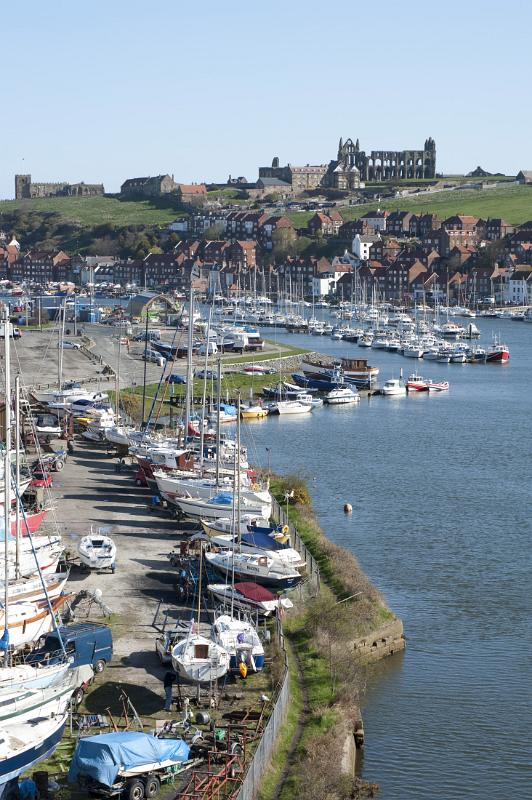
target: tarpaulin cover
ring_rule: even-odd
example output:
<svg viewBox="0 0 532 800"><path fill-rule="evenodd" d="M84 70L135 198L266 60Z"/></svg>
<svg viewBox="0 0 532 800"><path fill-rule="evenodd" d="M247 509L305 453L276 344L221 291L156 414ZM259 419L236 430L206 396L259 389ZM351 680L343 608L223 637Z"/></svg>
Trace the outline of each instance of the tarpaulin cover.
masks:
<svg viewBox="0 0 532 800"><path fill-rule="evenodd" d="M182 739L159 739L141 732L124 732L98 735L80 739L71 763L68 779L71 783L81 776L89 777L109 787L113 786L120 771L168 760L182 762L188 759L189 747Z"/></svg>
<svg viewBox="0 0 532 800"><path fill-rule="evenodd" d="M231 504L233 499L232 494L223 492L220 492L215 496L208 501L208 503L213 504Z"/></svg>
<svg viewBox="0 0 532 800"><path fill-rule="evenodd" d="M248 599L258 602L276 600L277 596L273 594L270 590L253 582L240 582L234 584L235 589Z"/></svg>

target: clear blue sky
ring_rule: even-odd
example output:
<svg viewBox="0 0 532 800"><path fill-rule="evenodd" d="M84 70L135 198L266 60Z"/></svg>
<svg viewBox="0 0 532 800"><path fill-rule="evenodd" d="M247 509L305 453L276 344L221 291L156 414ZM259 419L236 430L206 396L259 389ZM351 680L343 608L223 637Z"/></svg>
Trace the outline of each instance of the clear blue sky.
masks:
<svg viewBox="0 0 532 800"><path fill-rule="evenodd" d="M0 197L13 197L15 172L30 172L34 180L103 181L107 191L117 191L125 177L173 172L177 181L225 180L229 173L256 180L258 167L278 155L282 163L324 163L334 157L339 137L360 137L362 150L420 147L430 134L436 139L439 172L467 172L479 164L488 170L512 172L532 167L531 46L532 4L513 0L449 0L443 4L411 0L362 3L357 0L269 0L263 4L247 0L185 2L181 0L20 0L3 19L0 69L3 103L0 131Z"/></svg>

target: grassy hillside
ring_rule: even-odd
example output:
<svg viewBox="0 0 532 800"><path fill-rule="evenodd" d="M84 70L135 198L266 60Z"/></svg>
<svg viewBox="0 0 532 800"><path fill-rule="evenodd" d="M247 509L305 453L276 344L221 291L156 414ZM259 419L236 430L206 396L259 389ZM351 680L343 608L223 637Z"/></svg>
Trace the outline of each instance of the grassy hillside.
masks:
<svg viewBox="0 0 532 800"><path fill-rule="evenodd" d="M92 227L104 224L109 224L117 226L138 225L160 225L167 224L184 213L175 208L157 204L147 200L141 201L121 201L115 198L107 197L69 198L65 197L28 200L0 201L0 224L3 214L10 214L15 211L26 213L37 212L58 214L66 222L72 223L86 227Z"/></svg>
<svg viewBox="0 0 532 800"><path fill-rule="evenodd" d="M345 221L355 219L378 207L389 210L405 210L417 213L435 213L444 218L458 213L471 214L484 218L491 217L501 217L511 223L517 224L532 219L532 186L513 185L480 190L454 190L407 198L396 198L375 203L339 209ZM288 214L298 228L303 228L314 212L299 212Z"/></svg>

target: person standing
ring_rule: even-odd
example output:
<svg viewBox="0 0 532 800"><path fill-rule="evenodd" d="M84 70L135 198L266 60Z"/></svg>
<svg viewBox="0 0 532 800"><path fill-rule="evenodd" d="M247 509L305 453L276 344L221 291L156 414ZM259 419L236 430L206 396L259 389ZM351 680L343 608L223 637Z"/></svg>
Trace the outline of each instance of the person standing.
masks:
<svg viewBox="0 0 532 800"><path fill-rule="evenodd" d="M164 675L165 702L164 711L172 711L173 690L173 686L176 680L176 673L169 671Z"/></svg>

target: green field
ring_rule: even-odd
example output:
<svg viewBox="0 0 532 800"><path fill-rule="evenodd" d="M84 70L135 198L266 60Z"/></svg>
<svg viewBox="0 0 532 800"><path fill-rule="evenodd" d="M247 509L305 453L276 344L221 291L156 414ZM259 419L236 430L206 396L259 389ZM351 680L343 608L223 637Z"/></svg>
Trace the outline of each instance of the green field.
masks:
<svg viewBox="0 0 532 800"><path fill-rule="evenodd" d="M176 208L161 206L148 200L138 201L123 201L110 197L70 198L66 197L29 200L12 200L0 201L0 223L3 213L7 214L17 210L27 213L35 212L59 214L65 221L87 227L92 227L104 224L111 224L116 226L139 225L165 225L183 215L183 211Z"/></svg>
<svg viewBox="0 0 532 800"><path fill-rule="evenodd" d="M357 219L377 207L388 210L404 210L416 213L434 213L443 218L456 214L472 214L483 218L492 217L503 217L507 222L518 224L532 219L532 186L513 185L479 190L454 190L416 197L387 199L380 202L340 208L340 213L345 220ZM298 228L304 228L315 212L296 212L287 214Z"/></svg>

